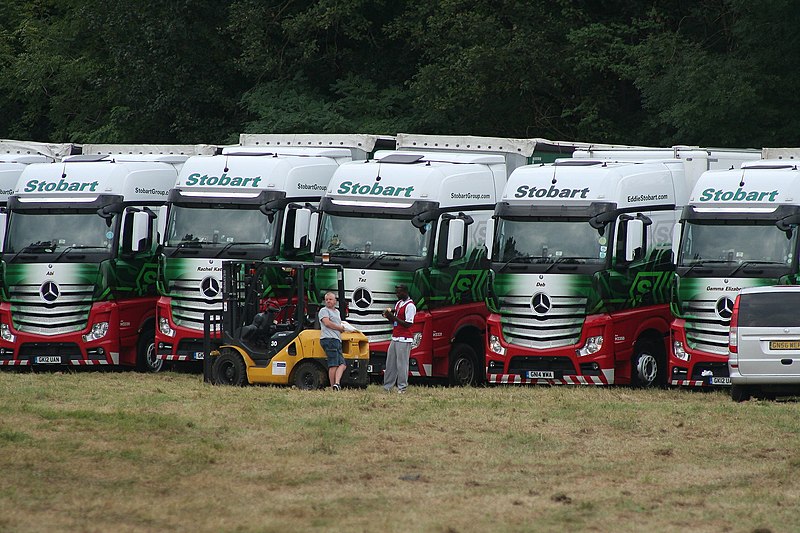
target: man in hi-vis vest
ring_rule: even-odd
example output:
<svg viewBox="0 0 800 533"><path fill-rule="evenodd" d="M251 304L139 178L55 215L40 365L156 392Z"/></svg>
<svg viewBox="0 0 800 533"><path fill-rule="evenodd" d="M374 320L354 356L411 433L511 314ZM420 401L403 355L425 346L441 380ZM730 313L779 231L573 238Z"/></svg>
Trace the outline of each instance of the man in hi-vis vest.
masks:
<svg viewBox="0 0 800 533"><path fill-rule="evenodd" d="M407 285L399 284L395 287L398 300L393 310L389 308L383 311L383 316L389 320L393 325L391 341L388 349L383 384L385 390L389 393L396 384L399 393L404 393L408 384L409 358L413 340L413 334L411 330L416 312L416 307L410 298Z"/></svg>

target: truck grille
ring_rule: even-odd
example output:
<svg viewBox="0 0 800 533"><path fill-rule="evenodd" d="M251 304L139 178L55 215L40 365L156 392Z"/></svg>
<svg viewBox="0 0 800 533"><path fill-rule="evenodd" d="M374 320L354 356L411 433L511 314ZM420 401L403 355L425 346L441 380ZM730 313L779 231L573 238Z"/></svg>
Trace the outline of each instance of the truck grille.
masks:
<svg viewBox="0 0 800 533"><path fill-rule="evenodd" d="M502 298L500 305L500 312L503 335L507 342L520 346L535 349L555 348L573 345L579 341L585 317L586 298L581 296L575 297L551 296L551 307L545 314L537 314L532 310L530 297L511 297Z"/></svg>
<svg viewBox="0 0 800 533"><path fill-rule="evenodd" d="M727 355L728 349L730 319L722 319L715 313L716 300L691 300L683 303L683 314L685 318L686 338L690 348L714 354Z"/></svg>
<svg viewBox="0 0 800 533"><path fill-rule="evenodd" d="M346 291L346 297L350 303L349 308L349 316L346 320L357 329L363 332L368 338L370 342L388 342L391 338L392 325L382 315L383 310L387 308L393 308L397 300L396 296L394 292L381 292L375 291L371 292L373 300L369 306L365 309L357 308L353 296L354 291Z"/></svg>
<svg viewBox="0 0 800 533"><path fill-rule="evenodd" d="M176 325L200 331L203 331L204 315L205 311L222 311L222 297L221 292L212 298L207 298L199 289L201 279L196 280L177 280L170 282L169 290L172 300L172 317Z"/></svg>
<svg viewBox="0 0 800 533"><path fill-rule="evenodd" d="M93 285L82 285L60 284L58 297L51 303L45 302L40 292L41 285L22 284L9 286L8 293L10 298L12 315L14 326L18 331L38 335L51 336L81 331L86 328L89 314L92 306Z"/></svg>

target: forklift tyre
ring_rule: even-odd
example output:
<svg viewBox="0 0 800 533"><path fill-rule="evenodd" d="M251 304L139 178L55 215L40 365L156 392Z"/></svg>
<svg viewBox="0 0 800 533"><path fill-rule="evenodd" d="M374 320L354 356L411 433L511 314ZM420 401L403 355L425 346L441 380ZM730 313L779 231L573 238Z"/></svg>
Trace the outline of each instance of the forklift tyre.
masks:
<svg viewBox="0 0 800 533"><path fill-rule="evenodd" d="M313 390L320 389L325 386L327 380L323 371L320 365L311 361L303 361L295 369L293 378L295 386L299 389L304 390Z"/></svg>
<svg viewBox="0 0 800 533"><path fill-rule="evenodd" d="M242 386L247 383L245 363L240 355L231 351L226 351L214 360L212 367L212 383L216 385L223 385Z"/></svg>

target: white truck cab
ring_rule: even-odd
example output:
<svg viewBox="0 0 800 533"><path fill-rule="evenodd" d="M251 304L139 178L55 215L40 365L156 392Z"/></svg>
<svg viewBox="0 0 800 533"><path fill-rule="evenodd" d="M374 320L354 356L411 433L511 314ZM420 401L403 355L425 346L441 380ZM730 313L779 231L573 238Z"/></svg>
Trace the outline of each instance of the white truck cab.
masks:
<svg viewBox="0 0 800 533"><path fill-rule="evenodd" d="M283 260L302 261L310 259L309 220L335 171L349 161L366 159L382 138L366 135L291 135L287 136L242 134L240 145L223 147L216 155L193 157L186 161L170 194L167 220L159 269L159 299L157 309L157 357L161 360L180 362L199 361L203 356L203 326L206 313L222 307L221 281L222 265L225 260ZM282 273L267 269L264 274L273 276L265 284L265 297L279 297L288 291Z"/></svg>
<svg viewBox="0 0 800 533"><path fill-rule="evenodd" d="M161 368L154 355L156 253L158 244L156 235L157 219L187 155L174 152L197 153L198 147L155 147L144 144L131 154L128 146L106 145L84 145L84 154L64 157L60 162L28 165L23 171L8 202L9 215L7 236L2 253L4 300L0 307L0 365L60 364L65 365L129 365L143 371L156 371Z"/></svg>

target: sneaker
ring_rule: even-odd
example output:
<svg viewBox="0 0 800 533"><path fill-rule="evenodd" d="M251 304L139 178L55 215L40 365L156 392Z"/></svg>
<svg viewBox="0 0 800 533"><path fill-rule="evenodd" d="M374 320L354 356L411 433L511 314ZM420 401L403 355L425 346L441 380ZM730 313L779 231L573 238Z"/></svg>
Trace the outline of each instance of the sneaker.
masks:
<svg viewBox="0 0 800 533"><path fill-rule="evenodd" d="M405 394L406 390L404 389L398 389L398 394Z"/></svg>
<svg viewBox="0 0 800 533"><path fill-rule="evenodd" d="M332 386L333 390L337 391L341 390L341 386L337 383Z"/></svg>

